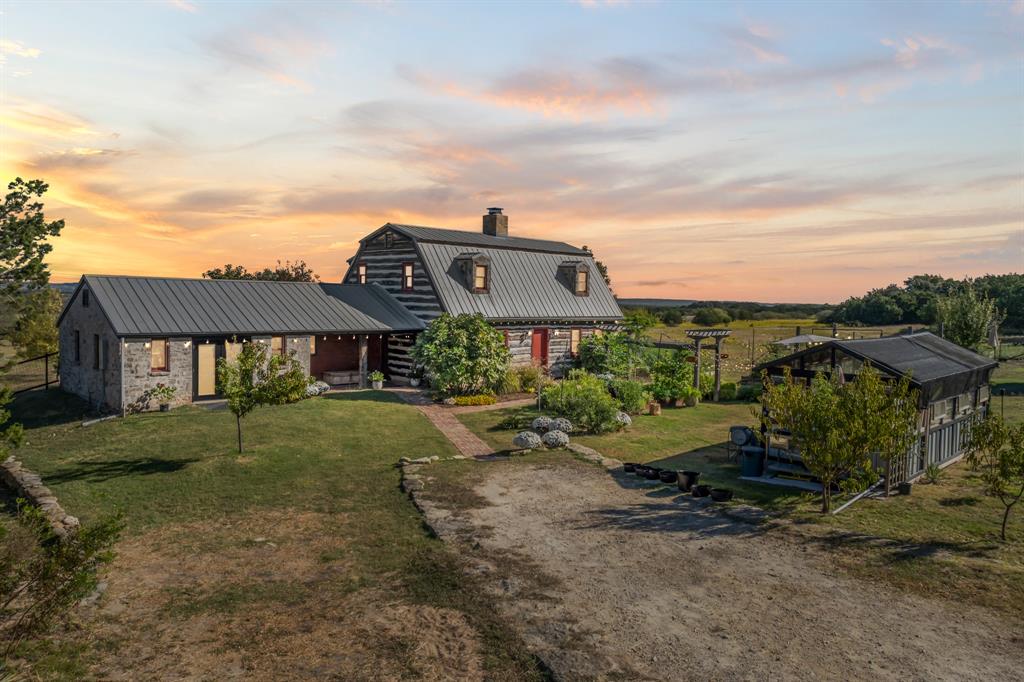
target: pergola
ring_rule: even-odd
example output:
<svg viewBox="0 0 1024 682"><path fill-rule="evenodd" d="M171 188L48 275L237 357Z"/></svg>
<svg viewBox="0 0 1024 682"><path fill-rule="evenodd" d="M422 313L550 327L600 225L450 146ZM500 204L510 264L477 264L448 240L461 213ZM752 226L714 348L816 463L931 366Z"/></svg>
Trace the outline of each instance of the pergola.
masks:
<svg viewBox="0 0 1024 682"><path fill-rule="evenodd" d="M701 343L707 339L714 339L715 344L714 387L713 400L717 402L719 398L721 383L721 348L723 340L730 335L732 330L726 329L693 329L687 331L687 335L693 342L695 354L694 387L699 390L700 386L701 358Z"/></svg>

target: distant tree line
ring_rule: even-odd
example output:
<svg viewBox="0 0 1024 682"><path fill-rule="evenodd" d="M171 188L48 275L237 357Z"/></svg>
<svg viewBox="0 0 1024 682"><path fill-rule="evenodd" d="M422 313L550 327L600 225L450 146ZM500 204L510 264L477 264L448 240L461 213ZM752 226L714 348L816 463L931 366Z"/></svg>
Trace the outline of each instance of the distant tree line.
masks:
<svg viewBox="0 0 1024 682"><path fill-rule="evenodd" d="M821 314L825 309L824 304L772 304L749 302L698 301L684 306L643 307L623 305L623 309L628 315L631 311L646 310L660 322L669 326L681 324L687 318L691 318L694 323L703 326L711 326L739 321L782 319L798 319L813 318Z"/></svg>
<svg viewBox="0 0 1024 682"><path fill-rule="evenodd" d="M818 316L822 321L846 324L881 325L904 324L936 324L939 320L942 301L964 294L968 290L981 299L990 299L1002 318L1001 328L1003 332L1024 332L1024 275L1017 274L987 275L974 279L954 280L935 275L916 275L907 279L902 286L892 284L884 288L874 289L863 295L849 298L830 311L824 311Z"/></svg>
<svg viewBox="0 0 1024 682"><path fill-rule="evenodd" d="M227 264L220 268L213 268L202 273L203 278L214 279L243 280L282 281L305 282L315 282L320 280L319 276L312 271L303 260L298 260L294 263L287 261L283 264L279 259L274 268L266 267L261 270L251 271L240 265Z"/></svg>

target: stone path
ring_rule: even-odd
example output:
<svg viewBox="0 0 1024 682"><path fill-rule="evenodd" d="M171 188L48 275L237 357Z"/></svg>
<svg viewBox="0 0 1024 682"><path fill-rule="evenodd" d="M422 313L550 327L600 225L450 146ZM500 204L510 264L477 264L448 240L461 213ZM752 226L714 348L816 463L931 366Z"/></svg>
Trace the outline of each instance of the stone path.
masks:
<svg viewBox="0 0 1024 682"><path fill-rule="evenodd" d="M390 389L406 402L413 405L427 417L437 429L449 439L465 457L484 458L493 454L493 449L467 428L455 416L460 413L482 411L527 405L536 401L532 398L519 399L489 405L453 407L439 405L430 400L424 391L405 387Z"/></svg>

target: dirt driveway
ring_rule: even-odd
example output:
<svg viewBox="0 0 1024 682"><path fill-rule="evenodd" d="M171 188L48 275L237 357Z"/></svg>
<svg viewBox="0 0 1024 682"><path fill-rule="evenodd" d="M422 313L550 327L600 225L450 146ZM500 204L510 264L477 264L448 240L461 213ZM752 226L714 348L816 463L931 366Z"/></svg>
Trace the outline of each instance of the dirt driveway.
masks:
<svg viewBox="0 0 1024 682"><path fill-rule="evenodd" d="M1024 638L1019 623L1010 626L1001 616L979 608L905 594L844 576L833 568L826 550L784 531L738 522L665 488L653 489L627 474L610 475L596 466L481 465L491 467L469 497L478 502L450 515L444 510L427 511L439 521L442 536L458 545L489 575L499 602L530 644L562 679L690 680L775 679L869 679L974 680L1019 679L1024 672Z"/></svg>

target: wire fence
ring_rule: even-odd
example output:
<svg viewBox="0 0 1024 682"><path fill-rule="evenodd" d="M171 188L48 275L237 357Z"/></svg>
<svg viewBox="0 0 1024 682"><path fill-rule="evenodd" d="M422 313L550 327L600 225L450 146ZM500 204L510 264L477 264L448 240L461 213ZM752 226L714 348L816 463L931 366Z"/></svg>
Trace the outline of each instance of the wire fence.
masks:
<svg viewBox="0 0 1024 682"><path fill-rule="evenodd" d="M46 354L20 361L13 364L7 373L3 377L3 383L15 394L41 388L46 389L59 384L58 353L46 353Z"/></svg>

